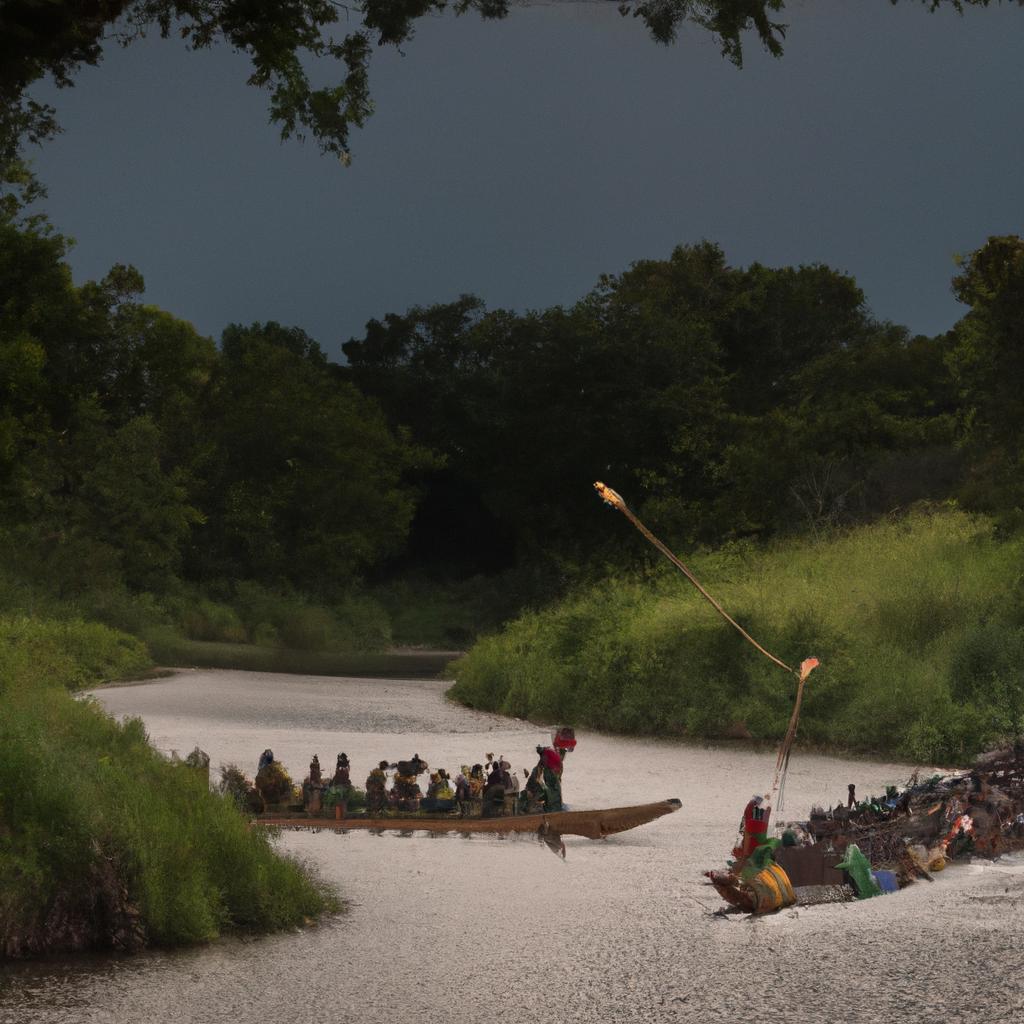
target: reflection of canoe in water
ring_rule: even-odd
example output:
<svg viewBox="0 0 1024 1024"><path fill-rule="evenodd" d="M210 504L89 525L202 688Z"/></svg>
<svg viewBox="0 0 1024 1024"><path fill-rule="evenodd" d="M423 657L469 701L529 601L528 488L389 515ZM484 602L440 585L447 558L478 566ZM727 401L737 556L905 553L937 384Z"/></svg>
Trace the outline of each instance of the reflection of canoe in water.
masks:
<svg viewBox="0 0 1024 1024"><path fill-rule="evenodd" d="M647 804L614 808L491 817L426 816L419 814L393 815L386 817L357 817L333 818L263 815L254 818L255 824L283 828L312 828L342 831L361 829L443 832L531 833L538 834L577 835L595 839L632 829L678 810L682 804L677 798Z"/></svg>

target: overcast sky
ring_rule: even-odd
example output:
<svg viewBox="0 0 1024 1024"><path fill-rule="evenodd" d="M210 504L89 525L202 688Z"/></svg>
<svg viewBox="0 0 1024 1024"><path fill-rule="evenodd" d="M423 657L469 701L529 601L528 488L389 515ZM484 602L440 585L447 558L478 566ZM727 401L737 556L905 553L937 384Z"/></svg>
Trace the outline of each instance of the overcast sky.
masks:
<svg viewBox="0 0 1024 1024"><path fill-rule="evenodd" d="M75 88L52 94L66 132L34 158L51 195L45 207L58 228L78 241L70 257L77 282L102 275L114 261L133 263L145 275L148 299L216 338L227 323L275 320L304 328L337 360L341 345L374 317L475 292L492 308L533 309L575 302L606 272L619 273L637 259L667 257L675 245L707 239L720 243L732 265L824 263L855 276L874 314L931 335L950 328L964 311L949 293L957 256L980 246L990 234L1024 233L1024 11L1015 5L930 15L916 0L843 3L788 4L786 54L775 61L750 38L742 71L722 59L711 39L692 27L669 49L650 42L639 22L621 18L612 4L557 4L516 9L504 23L444 17L424 19L403 54L377 50L370 73L377 113L351 140L353 163L347 170L312 144L282 143L267 116L267 95L244 84L249 63L225 49L189 54L178 41L154 39L108 53L100 68L82 71Z"/></svg>

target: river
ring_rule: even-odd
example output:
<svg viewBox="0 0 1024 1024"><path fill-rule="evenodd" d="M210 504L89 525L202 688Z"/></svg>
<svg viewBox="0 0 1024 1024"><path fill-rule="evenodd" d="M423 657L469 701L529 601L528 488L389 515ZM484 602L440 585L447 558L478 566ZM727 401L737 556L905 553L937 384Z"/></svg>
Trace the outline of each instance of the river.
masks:
<svg viewBox="0 0 1024 1024"><path fill-rule="evenodd" d="M564 862L532 838L312 832L283 834L281 848L313 864L348 900L347 912L300 931L257 939L229 939L201 948L118 957L82 957L0 967L0 1024L322 1024L602 1022L639 1021L741 1022L764 1017L789 1021L1010 1022L1024 1013L1024 858L954 867L896 894L859 903L792 909L764 918L712 916L721 903L701 877L706 868L723 866L745 802L770 782L774 753L724 746L618 738L581 731L565 770L564 799L577 808L630 804L678 796L682 811L602 842L567 836ZM265 746L300 780L315 752L328 773L339 751L348 753L356 782L379 760L420 756L449 770L501 753L518 769L532 764L546 729L451 705L440 681L327 678L192 669L158 681L101 689L95 694L111 714L141 716L156 747L184 755L198 743L217 765L236 762L251 775ZM840 801L853 781L861 795L907 779L913 766L807 755L796 750L785 790L788 816L804 817L812 804Z"/></svg>

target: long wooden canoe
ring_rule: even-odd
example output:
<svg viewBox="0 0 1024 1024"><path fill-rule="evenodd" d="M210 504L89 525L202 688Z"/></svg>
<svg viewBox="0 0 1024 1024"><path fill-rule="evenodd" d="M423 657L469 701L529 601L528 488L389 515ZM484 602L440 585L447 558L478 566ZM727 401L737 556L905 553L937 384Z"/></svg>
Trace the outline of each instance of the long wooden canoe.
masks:
<svg viewBox="0 0 1024 1024"><path fill-rule="evenodd" d="M469 832L550 834L555 835L576 835L597 839L634 828L676 811L682 806L680 800L674 798L647 804L614 808L491 817L430 817L414 815L381 817L350 817L342 818L260 815L253 819L254 824L281 828L326 829L338 831L359 830L390 830L464 833Z"/></svg>

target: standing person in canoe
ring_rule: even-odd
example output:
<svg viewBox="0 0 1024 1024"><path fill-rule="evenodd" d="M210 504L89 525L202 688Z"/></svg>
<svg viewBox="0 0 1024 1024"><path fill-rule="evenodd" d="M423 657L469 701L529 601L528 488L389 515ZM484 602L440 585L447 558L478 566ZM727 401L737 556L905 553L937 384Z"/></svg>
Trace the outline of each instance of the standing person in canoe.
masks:
<svg viewBox="0 0 1024 1024"><path fill-rule="evenodd" d="M558 751L552 747L538 745L536 749L539 756L539 764L544 791L544 798L545 810L549 813L563 811L561 784L563 761Z"/></svg>

